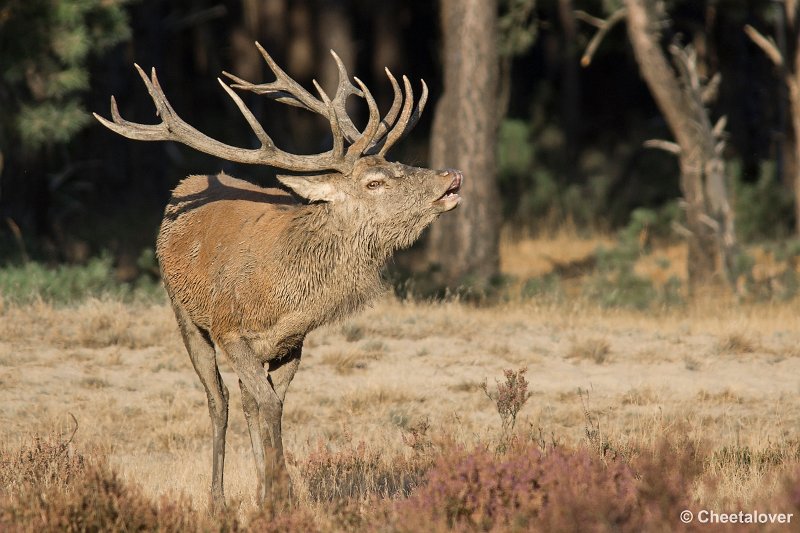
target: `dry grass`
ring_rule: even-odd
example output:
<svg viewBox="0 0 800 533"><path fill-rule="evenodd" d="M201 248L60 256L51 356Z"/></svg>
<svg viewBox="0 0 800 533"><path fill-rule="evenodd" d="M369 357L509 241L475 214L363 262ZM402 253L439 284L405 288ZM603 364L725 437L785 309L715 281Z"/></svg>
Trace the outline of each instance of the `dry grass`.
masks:
<svg viewBox="0 0 800 533"><path fill-rule="evenodd" d="M507 368L526 368L532 396L519 414L517 433L543 446L584 447L633 461L640 457L656 457L661 435L695 446L702 463L690 495L693 505L716 509L733 509L768 501L783 491L783 479L798 467L800 414L797 381L800 370L800 316L794 303L740 305L735 300L701 299L681 308L647 313L598 307L579 299L542 303L525 299L483 308L453 301L443 303L401 302L388 297L347 322L322 328L308 336L300 369L286 399L284 424L285 446L293 458L289 467L305 508L320 529L346 519L336 513L362 516L370 494L406 494L430 460L413 454L428 453L442 435L468 448L477 444L491 450L502 429L496 410L480 388L484 380L493 385ZM41 303L2 308L0 317L0 443L13 448L33 435L70 427L72 412L81 425L73 444L82 449L99 450L124 483L136 482L147 499L183 492L194 509L205 509L210 481L210 429L205 394L192 369L168 306L95 300L62 309ZM255 474L235 375L223 359L220 371L231 390L226 491L240 516L246 516L254 506ZM560 263L578 257L584 246L563 238L569 254L553 244L548 250ZM424 419L431 425L424 445L410 446L408 434ZM336 512L322 502L337 498L346 500ZM524 256L514 268L524 270ZM526 254L538 250L535 241Z"/></svg>
<svg viewBox="0 0 800 533"><path fill-rule="evenodd" d="M718 352L738 355L755 353L758 349L758 344L742 333L729 333L720 338L717 345Z"/></svg>
<svg viewBox="0 0 800 533"><path fill-rule="evenodd" d="M523 279L542 276L552 271L555 266L572 264L580 262L593 255L599 246L611 246L613 242L613 237L601 235L581 236L574 227L564 226L552 234L521 238L508 232L504 233L500 243L501 269L503 273Z"/></svg>
<svg viewBox="0 0 800 533"><path fill-rule="evenodd" d="M347 351L343 352L331 352L322 357L321 363L333 367L336 372L343 375L351 374L353 371L367 368L367 363L369 359L361 353L357 351Z"/></svg>
<svg viewBox="0 0 800 533"><path fill-rule="evenodd" d="M590 391L588 406L610 441L639 442L670 428L653 429L679 419L687 421L689 434L708 441L712 449L735 444L756 449L791 438L799 424L795 377L800 371L797 358L786 355L779 360L761 355L761 342L773 353L790 354L800 343L800 319L792 306L728 306L699 302L687 309L654 316L627 311L599 310L587 304L554 306L525 302L480 308L454 302L439 304L398 302L387 298L359 317L357 324L371 324L358 340L348 341L339 324L311 333L304 361L286 400L286 447L299 458L310 452L319 438L329 438L331 446L342 446L351 435L390 455L403 451L402 430L423 416L430 419L432 426L467 440L492 437L499 429L499 419L480 389L480 382L499 380L511 354L520 362L515 367L527 366L532 397L520 414L519 427L533 426L567 444L585 440L584 401L574 392L580 388ZM1 438L7 442L66 423L70 411L82 422L77 441L110 450L109 460L128 479L139 480L148 494L159 494L165 490L185 490L197 505L205 504L210 464L209 423L204 393L189 362L167 306L127 306L113 302L92 301L66 310L40 305L4 309L0 322ZM223 360L222 375L231 386L229 492L251 501L252 476L247 435L234 376ZM731 331L759 331L758 343L750 336L731 342ZM726 354L738 346L736 359L716 357L724 341ZM83 324L90 321L106 325L93 331Z"/></svg>
<svg viewBox="0 0 800 533"><path fill-rule="evenodd" d="M571 344L572 345L566 353L566 359L577 360L587 360L599 364L607 363L612 352L610 343L605 338L593 338Z"/></svg>

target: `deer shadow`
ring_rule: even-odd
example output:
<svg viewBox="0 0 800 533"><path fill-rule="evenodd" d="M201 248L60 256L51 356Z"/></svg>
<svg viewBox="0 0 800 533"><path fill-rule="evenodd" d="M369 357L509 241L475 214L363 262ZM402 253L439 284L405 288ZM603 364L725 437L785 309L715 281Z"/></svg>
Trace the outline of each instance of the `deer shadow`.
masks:
<svg viewBox="0 0 800 533"><path fill-rule="evenodd" d="M254 189L232 186L224 183L220 180L218 175L206 175L207 185L202 191L182 196L173 195L168 202L165 213L165 219L174 220L183 214L214 202L223 201L239 201L268 204L279 210L285 209L300 204L298 198L291 193L278 189Z"/></svg>

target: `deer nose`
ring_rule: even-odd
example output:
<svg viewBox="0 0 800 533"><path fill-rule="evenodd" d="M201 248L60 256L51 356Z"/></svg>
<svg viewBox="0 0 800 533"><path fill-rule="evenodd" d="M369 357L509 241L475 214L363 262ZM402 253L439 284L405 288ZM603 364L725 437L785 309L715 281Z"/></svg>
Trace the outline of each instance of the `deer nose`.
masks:
<svg viewBox="0 0 800 533"><path fill-rule="evenodd" d="M452 181L452 188L456 189L460 188L463 181L463 175L461 171L451 168L442 170L438 174L443 177L449 177Z"/></svg>

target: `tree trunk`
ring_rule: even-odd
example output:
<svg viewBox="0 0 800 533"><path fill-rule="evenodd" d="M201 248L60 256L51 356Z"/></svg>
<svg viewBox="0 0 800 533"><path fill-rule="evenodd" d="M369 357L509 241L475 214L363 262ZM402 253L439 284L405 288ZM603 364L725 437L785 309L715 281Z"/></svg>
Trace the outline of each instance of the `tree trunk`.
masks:
<svg viewBox="0 0 800 533"><path fill-rule="evenodd" d="M581 103L579 70L580 66L575 12L572 0L559 0L559 16L563 34L561 72L561 106L565 138L564 154L565 158L565 166L569 181L574 183L579 177L578 156L580 152L579 141L580 107Z"/></svg>
<svg viewBox="0 0 800 533"><path fill-rule="evenodd" d="M403 52L403 26L398 23L400 12L397 0L386 0L379 3L373 16L374 35L373 40L372 67L373 79L378 81L376 89L373 93L381 109L388 108L391 104L394 94L390 86L386 81L386 75L383 68L389 68L393 73L406 72L405 58Z"/></svg>
<svg viewBox="0 0 800 533"><path fill-rule="evenodd" d="M338 83L338 70L328 51L333 50L339 55L349 72L357 72L356 65L356 50L354 45L352 28L347 10L347 3L342 0L316 0L318 23L317 37L319 46L317 70L320 84L329 95L335 94Z"/></svg>
<svg viewBox="0 0 800 533"><path fill-rule="evenodd" d="M795 224L796 234L800 237L800 32L796 25L796 7L795 2L786 2L788 24L790 24L789 30L794 37L794 45L793 70L787 74L787 80L792 122L794 147L793 186L795 202Z"/></svg>
<svg viewBox="0 0 800 533"><path fill-rule="evenodd" d="M658 12L654 0L626 0L628 12L628 32L641 73L677 142L680 148L681 189L686 203L687 228L690 234L689 239L688 274L690 293L701 287L726 281L725 274L729 273L735 241L733 230L733 213L729 203L723 162L717 142L719 136L714 132L702 99L702 88L696 80L697 72L690 72L690 61L685 62L685 68L681 72L680 55L686 50L675 47L673 51L682 80L677 77L661 48L658 26L665 17Z"/></svg>
<svg viewBox="0 0 800 533"><path fill-rule="evenodd" d="M462 193L463 203L458 209L441 217L432 227L428 243L428 260L441 275L439 281L451 287L466 285L481 291L499 270L499 246L500 203L495 181L496 163L498 60L496 26L497 0L441 0L441 16L443 36L444 92L436 108L430 146L432 168L454 167L461 170L465 177Z"/></svg>

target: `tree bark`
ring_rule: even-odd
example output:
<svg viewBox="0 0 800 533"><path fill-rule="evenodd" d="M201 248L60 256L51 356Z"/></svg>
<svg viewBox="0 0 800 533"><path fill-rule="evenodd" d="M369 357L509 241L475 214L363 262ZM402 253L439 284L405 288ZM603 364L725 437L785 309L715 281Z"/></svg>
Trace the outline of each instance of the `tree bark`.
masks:
<svg viewBox="0 0 800 533"><path fill-rule="evenodd" d="M498 58L496 21L497 0L441 0L440 6L443 37L444 92L436 108L430 145L432 168L454 167L461 170L465 177L462 193L462 205L455 211L442 216L432 227L428 242L428 260L440 276L439 281L453 288L463 285L479 290L484 289L499 269L499 247L500 203L495 179L496 165Z"/></svg>
<svg viewBox="0 0 800 533"><path fill-rule="evenodd" d="M565 139L564 157L569 181L575 183L578 179L578 156L580 152L579 126L581 113L580 84L579 70L580 66L575 12L572 0L559 0L559 16L563 33L561 75L561 85L562 89L561 102Z"/></svg>
<svg viewBox="0 0 800 533"><path fill-rule="evenodd" d="M347 3L341 0L316 0L318 29L317 36L319 47L317 71L322 88L330 95L335 94L338 83L338 68L330 56L330 50L334 50L340 57L350 73L356 72L356 52L350 18L347 9Z"/></svg>
<svg viewBox="0 0 800 533"><path fill-rule="evenodd" d="M766 38L752 27L746 26L745 31L754 43L761 48L767 57L776 67L782 75L788 92L792 131L784 133L782 146L784 158L783 181L793 189L795 205L795 232L800 237L800 29L797 22L798 14L798 0L785 0L775 5L775 40ZM779 166L782 159L778 158ZM788 57L791 51L792 57Z"/></svg>
<svg viewBox="0 0 800 533"><path fill-rule="evenodd" d="M797 25L797 1L787 0L785 4L786 16L790 34L794 41L793 45L794 53L792 69L787 75L792 119L794 147L793 187L794 191L795 223L796 234L800 237L800 29Z"/></svg>
<svg viewBox="0 0 800 533"><path fill-rule="evenodd" d="M724 167L717 145L717 139L700 95L702 88L691 83L691 74L684 72L683 79L678 78L661 48L658 23L665 18L659 13L653 0L626 0L628 32L641 73L680 148L680 185L686 204L686 216L689 233L688 279L690 292L707 285L730 281L726 276L730 271L735 240L733 230L733 213L729 203ZM676 67L680 59L676 50Z"/></svg>

